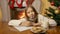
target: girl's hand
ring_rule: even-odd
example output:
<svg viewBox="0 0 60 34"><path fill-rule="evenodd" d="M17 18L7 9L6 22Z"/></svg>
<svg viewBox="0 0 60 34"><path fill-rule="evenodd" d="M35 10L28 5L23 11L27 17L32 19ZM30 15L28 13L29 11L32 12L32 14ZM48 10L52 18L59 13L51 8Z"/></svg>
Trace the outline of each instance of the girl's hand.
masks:
<svg viewBox="0 0 60 34"><path fill-rule="evenodd" d="M37 23L33 23L33 26L41 26L41 24Z"/></svg>
<svg viewBox="0 0 60 34"><path fill-rule="evenodd" d="M24 22L19 26L31 26L31 23L28 21Z"/></svg>

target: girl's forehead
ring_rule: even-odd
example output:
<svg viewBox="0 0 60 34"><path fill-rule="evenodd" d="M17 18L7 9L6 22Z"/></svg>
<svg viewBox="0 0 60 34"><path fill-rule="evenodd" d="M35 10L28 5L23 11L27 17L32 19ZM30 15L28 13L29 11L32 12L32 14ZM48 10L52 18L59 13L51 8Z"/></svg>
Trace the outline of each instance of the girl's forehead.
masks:
<svg viewBox="0 0 60 34"><path fill-rule="evenodd" d="M30 7L27 9L27 11L30 10L28 11L32 10L34 10Z"/></svg>

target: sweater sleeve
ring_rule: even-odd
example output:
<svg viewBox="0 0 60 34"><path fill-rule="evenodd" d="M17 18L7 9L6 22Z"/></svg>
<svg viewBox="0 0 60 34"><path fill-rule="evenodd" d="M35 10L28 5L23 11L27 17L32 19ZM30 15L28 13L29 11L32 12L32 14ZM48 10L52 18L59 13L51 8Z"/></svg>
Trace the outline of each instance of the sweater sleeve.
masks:
<svg viewBox="0 0 60 34"><path fill-rule="evenodd" d="M48 31L46 30L50 27L47 26L49 26L48 22L48 18L47 18L40 14L38 14L38 23L40 23L43 30L42 33Z"/></svg>
<svg viewBox="0 0 60 34"><path fill-rule="evenodd" d="M52 26L57 26L57 24L55 20L51 19L49 19L49 25Z"/></svg>
<svg viewBox="0 0 60 34"><path fill-rule="evenodd" d="M44 27L53 26L57 26L57 25L56 21L50 18L44 16L40 14L38 16L38 22L40 23L41 21L42 25L40 26Z"/></svg>
<svg viewBox="0 0 60 34"><path fill-rule="evenodd" d="M38 23L41 23L41 27L46 28L44 29L48 28L48 18L47 18L40 14L38 14Z"/></svg>

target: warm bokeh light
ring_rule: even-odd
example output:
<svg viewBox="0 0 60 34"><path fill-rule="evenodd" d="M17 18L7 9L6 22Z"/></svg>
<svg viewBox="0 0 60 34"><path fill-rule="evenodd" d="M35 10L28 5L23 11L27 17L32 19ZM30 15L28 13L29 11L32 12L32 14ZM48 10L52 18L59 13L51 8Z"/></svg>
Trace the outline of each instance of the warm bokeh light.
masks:
<svg viewBox="0 0 60 34"><path fill-rule="evenodd" d="M20 19L25 17L25 11L21 11L23 12L19 12L18 17Z"/></svg>

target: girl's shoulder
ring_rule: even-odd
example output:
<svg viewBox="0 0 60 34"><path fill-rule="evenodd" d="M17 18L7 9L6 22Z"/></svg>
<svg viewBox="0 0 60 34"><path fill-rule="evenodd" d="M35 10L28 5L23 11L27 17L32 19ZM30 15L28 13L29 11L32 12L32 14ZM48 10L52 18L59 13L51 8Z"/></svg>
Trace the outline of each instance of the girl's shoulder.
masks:
<svg viewBox="0 0 60 34"><path fill-rule="evenodd" d="M39 14L38 13L38 17L43 17L43 15Z"/></svg>
<svg viewBox="0 0 60 34"><path fill-rule="evenodd" d="M47 18L47 19L49 18L41 14L38 14L38 17L43 18Z"/></svg>

